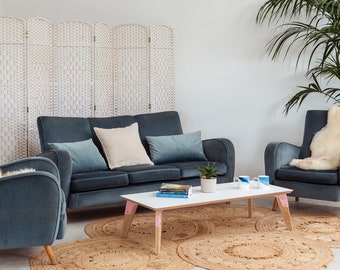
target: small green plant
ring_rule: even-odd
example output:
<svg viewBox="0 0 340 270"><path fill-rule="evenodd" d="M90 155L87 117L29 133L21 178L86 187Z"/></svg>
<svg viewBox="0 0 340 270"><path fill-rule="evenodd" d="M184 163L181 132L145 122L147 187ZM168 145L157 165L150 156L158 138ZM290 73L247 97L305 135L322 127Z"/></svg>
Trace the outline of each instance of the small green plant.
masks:
<svg viewBox="0 0 340 270"><path fill-rule="evenodd" d="M206 166L202 167L198 167L198 171L200 172L200 176L203 178L208 179L216 178L215 177L221 174L221 172L216 169L215 166L215 162L212 163L208 162L208 164Z"/></svg>

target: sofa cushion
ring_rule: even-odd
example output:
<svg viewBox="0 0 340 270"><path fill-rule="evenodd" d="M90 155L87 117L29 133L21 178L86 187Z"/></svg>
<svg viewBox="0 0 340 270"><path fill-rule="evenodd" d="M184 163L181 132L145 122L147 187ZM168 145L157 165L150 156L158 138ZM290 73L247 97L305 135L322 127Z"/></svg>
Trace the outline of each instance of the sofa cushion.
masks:
<svg viewBox="0 0 340 270"><path fill-rule="evenodd" d="M128 115L124 115L122 116L102 117L96 117L88 118L91 128L92 134L92 138L95 144L98 148L104 157L105 155L102 146L93 128L95 127L100 128L107 129L116 128L120 128L129 126L134 123L137 122L135 117L133 116Z"/></svg>
<svg viewBox="0 0 340 270"><path fill-rule="evenodd" d="M119 171L112 171L106 170L108 171L96 171L83 173L73 174L72 176L70 190L72 192L80 192L87 191L104 189L116 187L127 186L129 182L127 173Z"/></svg>
<svg viewBox="0 0 340 270"><path fill-rule="evenodd" d="M175 180L180 179L180 169L171 166L157 165L138 165L136 166L130 166L117 168L117 170L122 171L128 173L129 181L130 184L134 184L148 182Z"/></svg>
<svg viewBox="0 0 340 270"><path fill-rule="evenodd" d="M138 123L134 123L131 125L123 128L119 128L105 129L94 127L94 130L99 139L101 143L110 168L111 169L118 167L134 165L145 164L153 165L153 163L150 159L145 150L140 140L138 130Z"/></svg>
<svg viewBox="0 0 340 270"><path fill-rule="evenodd" d="M202 167L208 164L208 161L190 161L186 162L178 162L168 163L164 164L164 165L176 167L176 168L180 169L180 178L200 177L200 173L198 170L198 166ZM222 175L226 174L227 170L226 166L225 164L216 162L215 167L221 174Z"/></svg>
<svg viewBox="0 0 340 270"><path fill-rule="evenodd" d="M292 166L282 166L281 168L276 171L276 178L280 180L299 182L319 184L327 184L331 185L334 184L339 184L338 175L338 170L327 171L323 170L302 170Z"/></svg>
<svg viewBox="0 0 340 270"><path fill-rule="evenodd" d="M93 142L91 138L87 140L67 143L48 143L48 147L52 150L58 149L59 150L64 150L68 151L71 157L72 163L72 173L77 173L90 171L101 170L106 170L107 168L106 162Z"/></svg>
<svg viewBox="0 0 340 270"><path fill-rule="evenodd" d="M169 162L191 161L194 160L196 161L201 160L207 160L204 154L200 131L196 132L178 135L164 136L146 136L146 139L149 145L149 148L152 161L156 164L163 164Z"/></svg>

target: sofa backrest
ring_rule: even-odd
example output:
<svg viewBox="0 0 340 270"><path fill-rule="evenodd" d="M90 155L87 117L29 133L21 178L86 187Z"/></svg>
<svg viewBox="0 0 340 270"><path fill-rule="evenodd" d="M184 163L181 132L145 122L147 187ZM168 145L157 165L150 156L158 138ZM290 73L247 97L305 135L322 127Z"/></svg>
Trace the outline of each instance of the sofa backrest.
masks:
<svg viewBox="0 0 340 270"><path fill-rule="evenodd" d="M91 127L87 118L69 117L42 116L41 116L37 120L38 129L39 133L40 144L42 152L49 150L48 143L76 142L88 139L92 137Z"/></svg>
<svg viewBox="0 0 340 270"><path fill-rule="evenodd" d="M176 135L183 134L182 128L178 112L172 111L165 112L161 112L157 113L145 114L136 115L137 123L138 121L139 131L140 137L143 144L148 153L149 153L148 145L145 136L159 136Z"/></svg>
<svg viewBox="0 0 340 270"><path fill-rule="evenodd" d="M135 115L136 116L127 115L123 116L105 117L78 118L72 117L39 116L37 121L42 152L48 150L48 143L65 142L75 142L92 138L94 142L102 153L103 153L101 145L93 129L94 127L105 128L118 128L128 126L135 122L138 122L140 138L144 146L149 154L149 151L145 136L154 136L177 135L182 134L182 128L178 112L172 111L166 111L168 112L163 112Z"/></svg>
<svg viewBox="0 0 340 270"><path fill-rule="evenodd" d="M327 125L327 121L328 111L326 110L309 110L306 114L305 120L304 135L299 158L303 159L304 158L309 157L311 156L310 145L315 134L316 133L322 129L323 127Z"/></svg>

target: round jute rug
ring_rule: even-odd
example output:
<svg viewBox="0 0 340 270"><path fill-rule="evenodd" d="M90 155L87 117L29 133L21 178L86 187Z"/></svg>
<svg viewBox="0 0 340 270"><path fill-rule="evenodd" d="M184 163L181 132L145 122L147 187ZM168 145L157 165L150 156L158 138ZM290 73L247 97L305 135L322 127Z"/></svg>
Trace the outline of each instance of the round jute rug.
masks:
<svg viewBox="0 0 340 270"><path fill-rule="evenodd" d="M196 236L210 233L215 231L213 223L205 220L197 220L189 219L183 216L168 213L163 215L162 234L162 239L167 239L173 241L181 241ZM85 227L86 234L93 238L97 237L114 236L120 236L123 224L123 216L108 218L92 222ZM155 232L155 217L153 213L148 214L138 214L134 217L128 236L130 238L141 237L148 238L148 241L153 241Z"/></svg>
<svg viewBox="0 0 340 270"><path fill-rule="evenodd" d="M321 240L330 247L336 248L340 248L340 216L324 212L314 212L309 213L303 212L294 212L291 213L293 224L293 230L307 238L315 240ZM281 232L287 230L286 226L282 218L281 214L270 215L264 216L258 219L255 226L258 231L266 231Z"/></svg>
<svg viewBox="0 0 340 270"><path fill-rule="evenodd" d="M88 270L137 269L147 270L148 269L188 269L192 270L194 266L178 257L176 250L177 244L169 241L162 241L162 247L159 256L153 254L153 241L143 241L143 239L134 240L130 239L120 239L109 237L102 237L78 241L70 243L58 245L52 247L57 259L58 264L54 266L50 264L48 257L44 251L35 255L30 258L30 265L32 270L77 270L84 269Z"/></svg>
<svg viewBox="0 0 340 270"><path fill-rule="evenodd" d="M172 212L177 215L183 215L194 219L203 220L209 221L213 223L216 231L235 231L239 230L247 232L255 231L255 227L254 225L258 219L273 212L271 209L262 207L254 206L252 208L252 218L248 218L248 205L242 204L215 204L211 205L186 208L179 209Z"/></svg>
<svg viewBox="0 0 340 270"><path fill-rule="evenodd" d="M194 265L208 269L231 269L235 270L242 269L249 269L253 270L262 269L286 269L302 270L323 269L333 261L334 256L330 248L321 242L314 241L293 233L279 233L279 234L268 232L261 232L246 234L214 234L207 236L196 237L185 241L179 244L177 251L178 255L184 260Z"/></svg>
<svg viewBox="0 0 340 270"><path fill-rule="evenodd" d="M216 204L209 206L192 207L177 210L165 211L163 214L162 239L167 239L173 241L182 241L194 237L211 233L224 231L230 233L236 233L256 231L255 226L256 220L271 212L269 209L258 207L253 207L253 217L248 219L248 210L247 205L234 204ZM85 228L86 234L92 237L98 237L120 235L123 223L123 217L119 216L95 221L88 224ZM132 239L137 235L142 235L145 237L154 237L154 213L136 214L133 220L129 234Z"/></svg>

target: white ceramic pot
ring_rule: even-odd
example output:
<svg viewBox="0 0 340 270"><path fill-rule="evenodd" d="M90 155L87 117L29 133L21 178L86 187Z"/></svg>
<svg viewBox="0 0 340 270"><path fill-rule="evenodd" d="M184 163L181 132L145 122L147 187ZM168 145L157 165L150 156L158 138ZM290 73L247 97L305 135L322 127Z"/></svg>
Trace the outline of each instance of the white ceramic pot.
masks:
<svg viewBox="0 0 340 270"><path fill-rule="evenodd" d="M208 193L212 193L216 192L216 183L217 179L215 178L208 179L204 178L201 178L201 191L204 192Z"/></svg>

